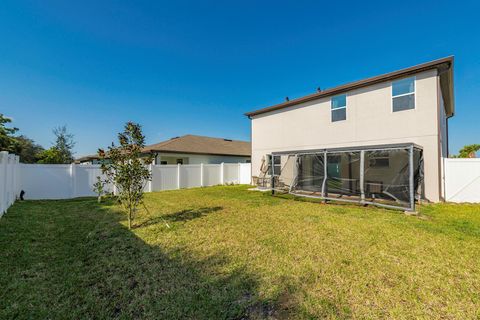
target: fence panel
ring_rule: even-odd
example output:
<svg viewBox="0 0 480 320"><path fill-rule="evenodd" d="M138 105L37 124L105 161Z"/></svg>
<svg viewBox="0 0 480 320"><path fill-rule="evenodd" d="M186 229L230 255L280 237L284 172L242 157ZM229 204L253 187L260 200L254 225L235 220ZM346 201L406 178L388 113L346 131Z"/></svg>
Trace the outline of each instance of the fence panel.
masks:
<svg viewBox="0 0 480 320"><path fill-rule="evenodd" d="M251 184L251 164L249 163L239 163L240 169L240 174L239 183L242 184Z"/></svg>
<svg viewBox="0 0 480 320"><path fill-rule="evenodd" d="M43 164L21 164L20 168L22 172L21 177L21 187L25 192L25 199L66 199L75 197L74 193L73 182L71 176L71 165L63 165L57 164L53 165Z"/></svg>
<svg viewBox="0 0 480 320"><path fill-rule="evenodd" d="M98 175L104 181L105 177L102 173L100 165L74 165L74 171L72 175L74 186L73 192L75 197L95 196L97 195L93 190L93 186L97 181ZM104 191L108 193L113 192L113 186L107 184L104 187Z"/></svg>
<svg viewBox="0 0 480 320"><path fill-rule="evenodd" d="M201 171L202 169L200 164L194 164L192 165L181 165L180 168L180 188L186 188L201 187L202 185L202 175Z"/></svg>
<svg viewBox="0 0 480 320"><path fill-rule="evenodd" d="M226 183L233 183L238 184L239 182L239 171L240 173L239 164L237 163L225 163L224 166L223 170L224 176L223 182Z"/></svg>
<svg viewBox="0 0 480 320"><path fill-rule="evenodd" d="M152 191L170 190L178 188L178 165L152 165L152 179L151 183L152 187Z"/></svg>
<svg viewBox="0 0 480 320"><path fill-rule="evenodd" d="M222 183L221 172L221 165L219 164L204 164L203 167L203 186L211 186L218 185Z"/></svg>
<svg viewBox="0 0 480 320"><path fill-rule="evenodd" d="M480 202L480 159L468 159L449 158L444 159L445 175L445 193L447 201L456 202Z"/></svg>

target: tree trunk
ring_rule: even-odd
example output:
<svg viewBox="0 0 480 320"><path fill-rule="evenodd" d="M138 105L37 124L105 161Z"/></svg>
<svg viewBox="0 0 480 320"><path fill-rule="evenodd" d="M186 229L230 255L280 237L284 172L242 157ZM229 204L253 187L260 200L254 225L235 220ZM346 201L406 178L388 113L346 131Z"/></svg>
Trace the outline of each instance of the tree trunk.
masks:
<svg viewBox="0 0 480 320"><path fill-rule="evenodd" d="M99 204L100 202L101 204L101 195L99 195L97 200Z"/></svg>
<svg viewBox="0 0 480 320"><path fill-rule="evenodd" d="M128 217L128 228L131 229L132 223L132 212L131 208L129 208Z"/></svg>

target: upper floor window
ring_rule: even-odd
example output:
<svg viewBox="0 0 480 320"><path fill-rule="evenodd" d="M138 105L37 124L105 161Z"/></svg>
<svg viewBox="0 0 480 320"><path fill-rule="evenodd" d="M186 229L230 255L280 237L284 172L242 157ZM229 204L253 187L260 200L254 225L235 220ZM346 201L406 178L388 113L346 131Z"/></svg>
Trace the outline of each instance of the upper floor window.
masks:
<svg viewBox="0 0 480 320"><path fill-rule="evenodd" d="M411 77L392 82L392 100L393 112L402 111L404 110L415 109L415 77Z"/></svg>
<svg viewBox="0 0 480 320"><path fill-rule="evenodd" d="M332 122L344 120L346 120L346 94L336 96L332 97L331 102L331 116Z"/></svg>

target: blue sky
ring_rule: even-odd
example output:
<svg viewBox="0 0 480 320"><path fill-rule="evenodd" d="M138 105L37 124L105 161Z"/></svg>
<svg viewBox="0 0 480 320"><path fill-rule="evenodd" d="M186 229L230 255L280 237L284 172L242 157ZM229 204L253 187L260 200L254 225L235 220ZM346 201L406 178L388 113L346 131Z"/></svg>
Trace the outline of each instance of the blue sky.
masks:
<svg viewBox="0 0 480 320"><path fill-rule="evenodd" d="M142 124L149 144L187 133L246 140L250 139L250 124L243 112L281 102L287 96L293 98L314 92L316 87L327 88L450 55L455 55L455 80L456 114L450 121L450 148L453 153L465 144L480 143L480 25L478 21L480 1L354 1L350 2L318 1L86 1L39 1L3 0L0 5L0 112L12 117L22 133L48 148L53 140L52 127L65 124L75 136L77 156L96 152L97 148L111 143L126 121L133 120Z"/></svg>

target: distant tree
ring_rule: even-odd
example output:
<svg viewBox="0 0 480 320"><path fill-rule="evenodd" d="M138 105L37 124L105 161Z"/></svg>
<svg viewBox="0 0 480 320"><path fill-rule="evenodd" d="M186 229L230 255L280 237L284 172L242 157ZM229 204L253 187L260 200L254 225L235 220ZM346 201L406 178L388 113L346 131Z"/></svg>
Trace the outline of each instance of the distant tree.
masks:
<svg viewBox="0 0 480 320"><path fill-rule="evenodd" d="M2 114L0 112L0 151L6 151L13 152L13 151L15 140L13 136L18 129L19 128L11 127L7 127L7 124L11 123L12 121L10 118L6 117Z"/></svg>
<svg viewBox="0 0 480 320"><path fill-rule="evenodd" d="M37 144L31 139L23 135L21 135L14 138L13 148L12 152L21 157L20 158L20 162L25 163L36 163L39 159L40 161L41 153L45 150L41 145Z"/></svg>
<svg viewBox="0 0 480 320"><path fill-rule="evenodd" d="M460 149L459 154L459 155L453 157L458 158L474 158L476 157L476 153L480 151L480 144L470 144L472 145L467 145Z"/></svg>
<svg viewBox="0 0 480 320"><path fill-rule="evenodd" d="M73 134L67 132L67 126L59 126L61 127L54 128L53 132L56 138L54 145L54 148L58 151L60 155L61 161L60 163L69 164L74 161L73 154L73 148L75 145L74 138Z"/></svg>
<svg viewBox="0 0 480 320"><path fill-rule="evenodd" d="M147 167L153 160L152 156L141 157L141 151L145 144L145 138L142 132L140 125L132 122L127 122L124 128L124 131L118 134L119 146L115 146L113 142L106 153L104 149L99 149L98 153L102 163L102 173L107 177L106 182L112 183L116 187L119 200L127 214L128 220L128 227L131 228L138 206L143 204L143 191L146 184L151 178L151 174ZM105 160L108 154L108 161Z"/></svg>
<svg viewBox="0 0 480 320"><path fill-rule="evenodd" d="M65 164L63 155L62 154L55 146L43 151L39 154L39 159L37 163L44 164Z"/></svg>

